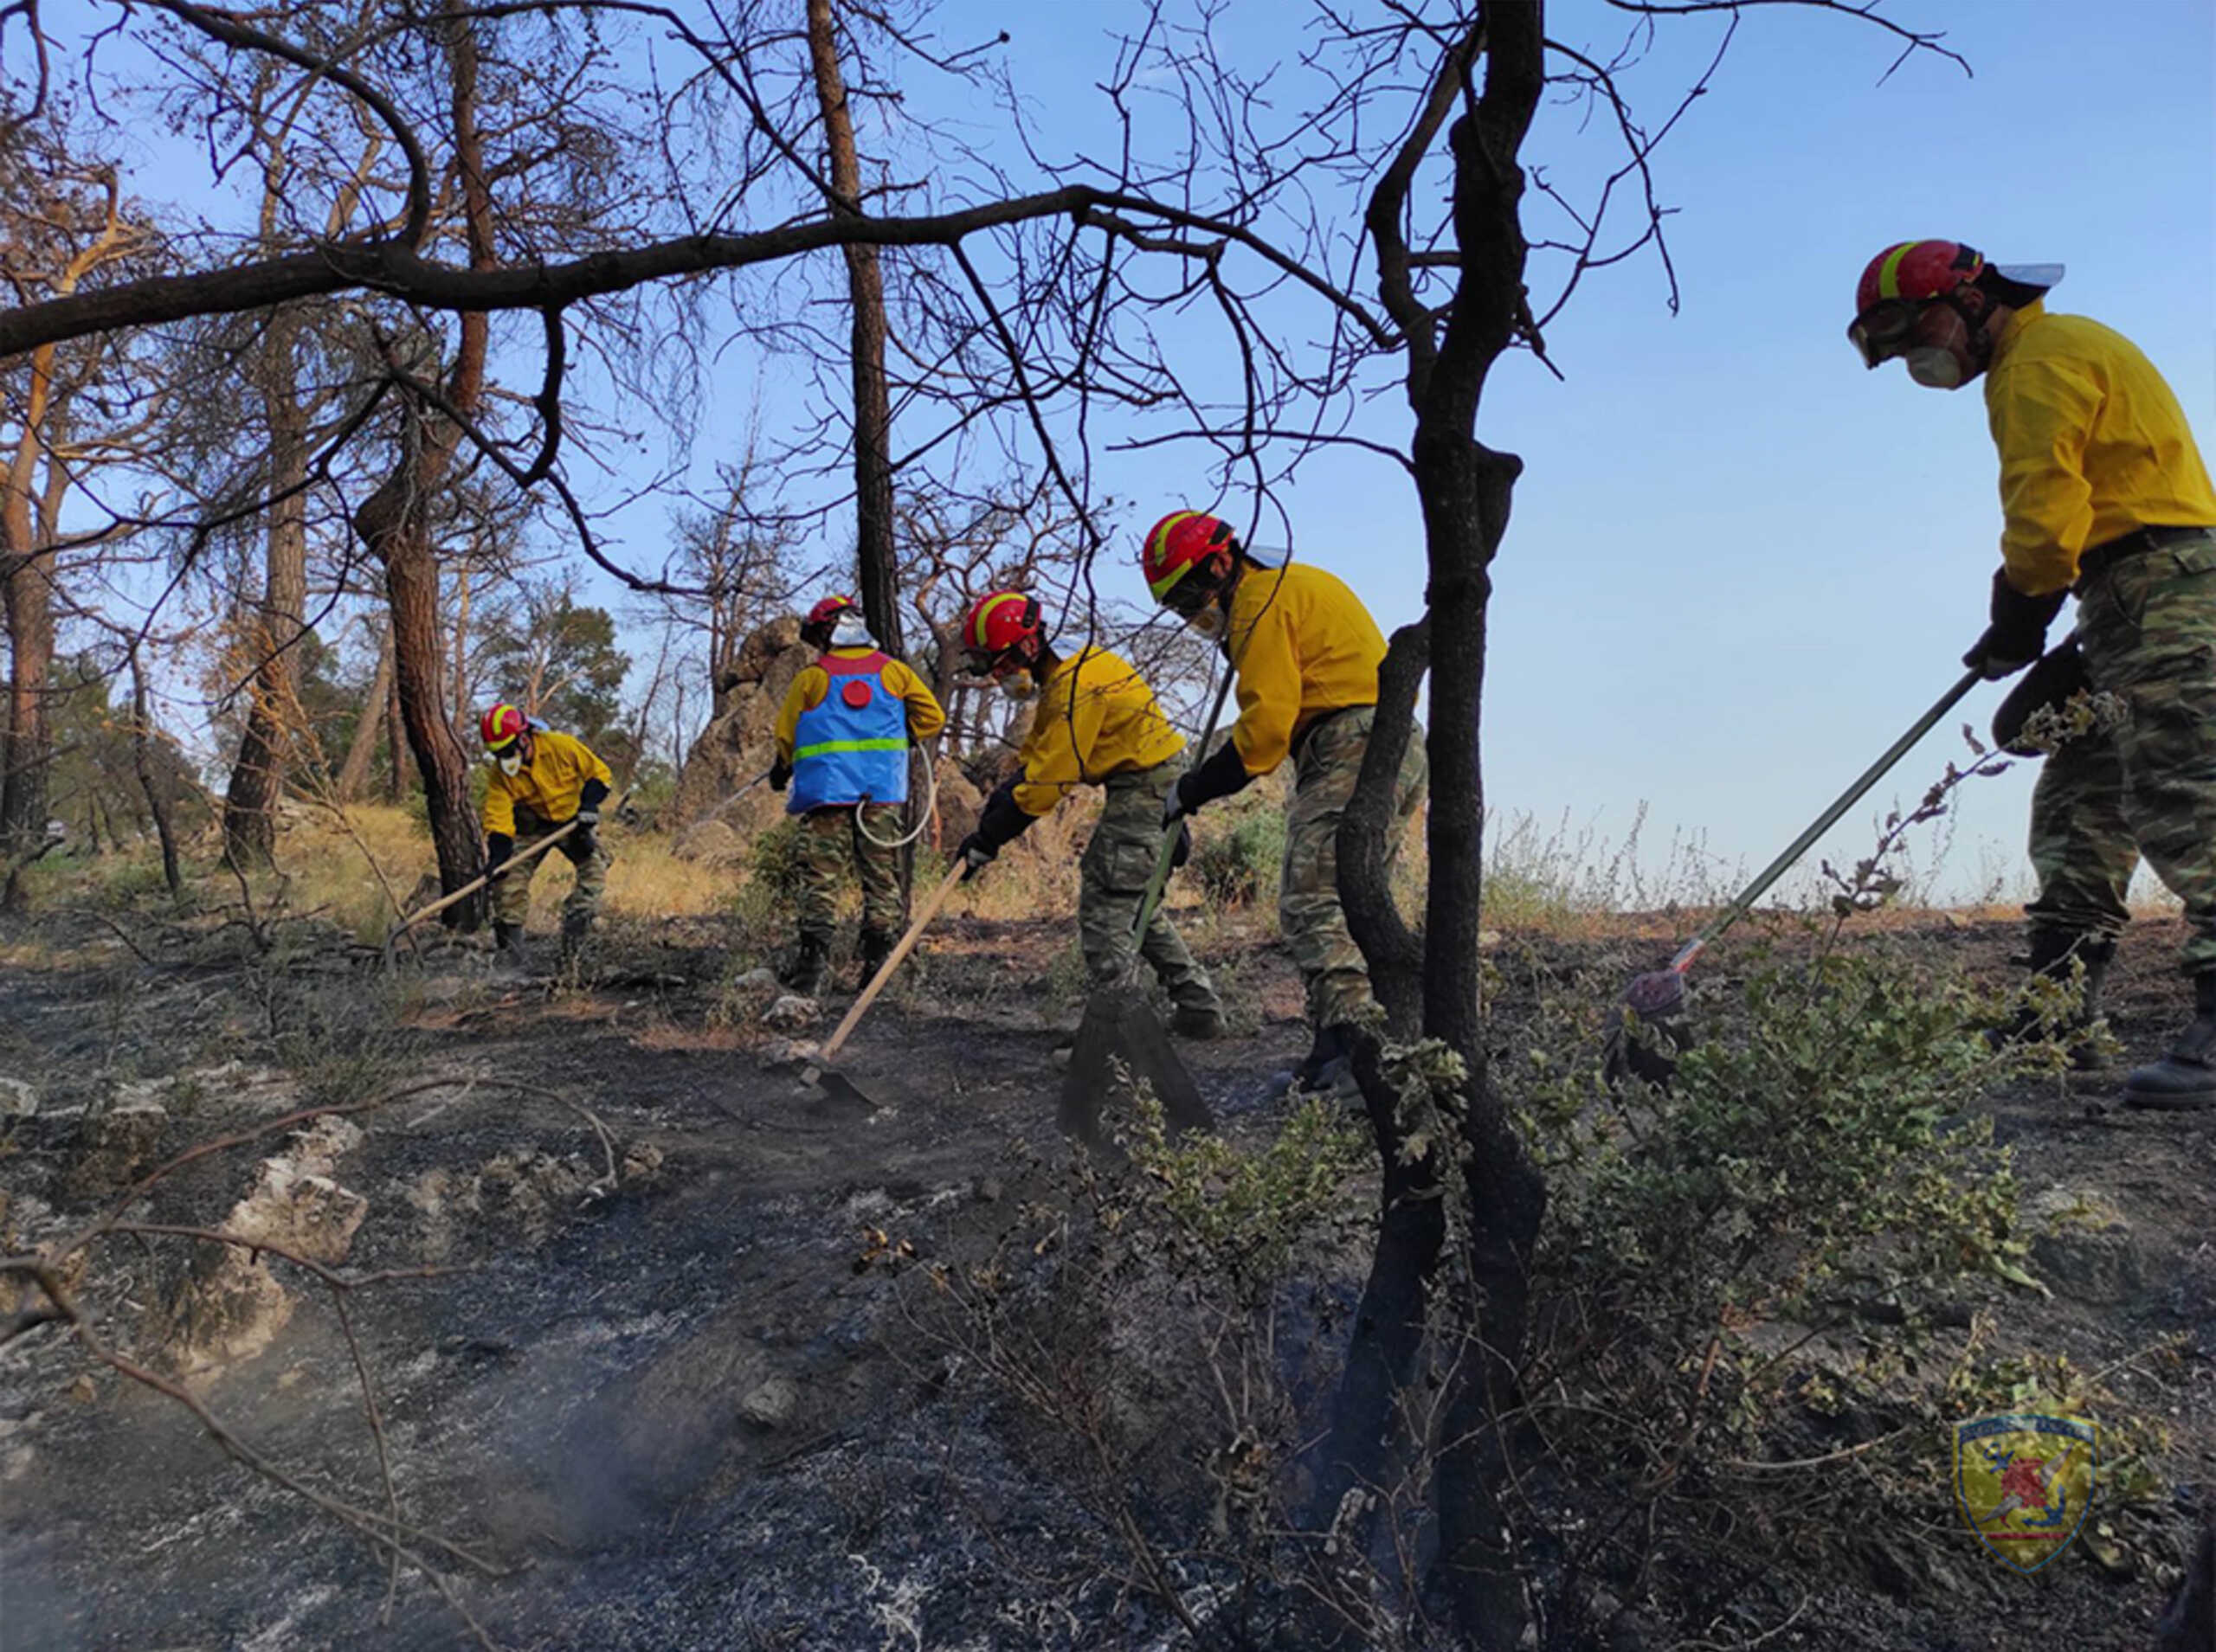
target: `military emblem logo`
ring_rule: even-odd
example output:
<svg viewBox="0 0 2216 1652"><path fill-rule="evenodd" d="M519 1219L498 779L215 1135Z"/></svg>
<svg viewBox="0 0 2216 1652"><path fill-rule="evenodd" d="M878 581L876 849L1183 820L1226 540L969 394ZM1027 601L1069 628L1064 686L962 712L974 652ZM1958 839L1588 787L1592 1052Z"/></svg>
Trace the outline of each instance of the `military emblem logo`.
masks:
<svg viewBox="0 0 2216 1652"><path fill-rule="evenodd" d="M2039 1413L2007 1413L1957 1424L1954 1431L1956 1501L1965 1520L1985 1546L2001 1561L2026 1574L2036 1572L2067 1548L2082 1525L2094 1491L2097 1462L2097 1424L2090 1418Z"/></svg>

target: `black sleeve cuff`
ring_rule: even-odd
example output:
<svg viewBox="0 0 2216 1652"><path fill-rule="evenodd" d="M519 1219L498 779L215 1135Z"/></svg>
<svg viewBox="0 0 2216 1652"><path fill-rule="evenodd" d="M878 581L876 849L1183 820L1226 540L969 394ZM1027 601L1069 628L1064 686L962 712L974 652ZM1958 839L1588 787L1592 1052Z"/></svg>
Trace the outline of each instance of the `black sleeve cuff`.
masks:
<svg viewBox="0 0 2216 1652"><path fill-rule="evenodd" d="M609 794L611 787L596 777L586 780L581 789L579 808L585 810L597 810L600 805Z"/></svg>
<svg viewBox="0 0 2216 1652"><path fill-rule="evenodd" d="M982 845L995 852L1022 834L1035 819L1021 807L1015 797L1015 781L1010 780L994 790L982 807L975 835Z"/></svg>
<svg viewBox="0 0 2216 1652"><path fill-rule="evenodd" d="M515 841L511 834L488 833L486 837L488 871L504 864L512 854Z"/></svg>
<svg viewBox="0 0 2216 1652"><path fill-rule="evenodd" d="M1235 794L1250 784L1254 777L1250 775L1234 740L1226 739L1214 753L1185 775L1179 782L1180 796L1189 812L1217 799Z"/></svg>

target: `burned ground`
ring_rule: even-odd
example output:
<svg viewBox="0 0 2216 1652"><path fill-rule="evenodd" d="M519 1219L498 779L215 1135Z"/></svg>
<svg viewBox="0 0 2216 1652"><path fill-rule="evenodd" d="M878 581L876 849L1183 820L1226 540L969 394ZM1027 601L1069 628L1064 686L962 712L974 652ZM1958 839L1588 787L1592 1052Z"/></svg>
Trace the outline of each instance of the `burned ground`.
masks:
<svg viewBox="0 0 2216 1652"><path fill-rule="evenodd" d="M10 1250L55 1240L164 1155L306 1108L440 1083L353 1119L323 1179L364 1201L345 1269L403 1274L348 1295L406 1521L482 1556L498 1578L447 1565L454 1597L500 1645L620 1648L1109 1648L1240 1643L1192 1572L1182 1628L1113 1523L1133 1518L1172 1560L1211 1512L1178 1475L1104 1489L1062 1429L978 1366L931 1278L1007 1256L1007 1236L1067 1192L1051 1047L1077 1013L1063 924L952 920L912 978L857 1036L849 1070L879 1105L867 1113L834 1105L763 1057L763 1036L732 993L734 930L711 917L610 933L585 982L562 990L502 985L458 942L389 974L370 951L301 924L267 955L208 924L132 930L67 917L16 935L0 987L0 1067L26 1086L0 1162ZM2101 1220L2033 1255L2054 1295L1991 1289L2012 1346L2067 1358L2168 1431L2161 1496L2032 1580L2003 1572L1946 1519L1943 1495L1794 1570L1756 1559L1743 1577L1679 1575L1697 1546L1661 1546L1642 1602L1647 1644L2001 1648L2035 1632L2082 1647L2144 1647L2208 1484L2216 1433L2216 1277L2208 1117L2112 1111L2109 1080L2044 1080L1991 1099L2028 1200L2105 1200ZM177 1403L93 1365L52 1324L0 1351L4 1642L7 1647L457 1646L472 1636L456 1605L407 1568L384 1627L388 1567L360 1536L228 1458ZM375 1508L384 1497L352 1355L328 1294L279 1261L290 1311L244 1356L177 1308L214 1247L168 1237L106 1238L77 1286L119 1347L186 1379L239 1437L306 1484ZM1208 958L1234 984L1234 1038L1188 1052L1227 1135L1259 1143L1285 1116L1266 1081L1300 1051L1295 980L1258 922L1220 925ZM1512 1052L1530 993L1619 980L1653 962L1664 926L1504 942L1498 1041ZM215 1226L298 1135L288 1130L166 1176L131 1214L139 1223ZM2144 923L2125 951L2112 1016L2128 1049L2155 1049L2182 1005L2166 924ZM2013 929L1932 916L1875 941L2003 974ZM1291 1295L1279 1378L1311 1406L1328 1389L1339 1330L1294 1325ZM1352 1246L1304 1261L1324 1312L1351 1301L1361 1258ZM1206 1424L1146 1418L1168 1458L1199 1451ZM1728 996L1737 953L1702 967Z"/></svg>

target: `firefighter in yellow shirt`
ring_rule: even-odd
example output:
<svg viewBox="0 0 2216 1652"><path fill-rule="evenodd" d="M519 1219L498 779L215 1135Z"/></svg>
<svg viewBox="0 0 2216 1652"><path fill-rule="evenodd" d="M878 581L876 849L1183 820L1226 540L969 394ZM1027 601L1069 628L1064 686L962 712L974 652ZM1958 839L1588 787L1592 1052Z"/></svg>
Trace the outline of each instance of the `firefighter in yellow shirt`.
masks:
<svg viewBox="0 0 2216 1652"><path fill-rule="evenodd" d="M2032 967L2059 979L2084 968L2085 1023L2127 918L2126 890L2142 854L2184 903L2189 927L2182 962L2193 984L2196 1015L2166 1057L2129 1075L2124 1100L2140 1107L2193 1107L2216 1102L2216 492L2176 396L2145 355L2121 335L2084 317L2048 312L2043 296L2062 276L2059 266L1999 267L1960 242L1930 240L1897 243L1865 269L1850 336L1870 368L1898 356L1918 384L1953 389L1982 376L1991 433L1999 453L2004 525L1988 627L1964 659L1991 679L2010 675L2040 658L2048 626L2073 591L2079 601L2071 642L2086 682L2129 709L2123 726L2073 739L2047 758L2033 795L2030 847L2040 890L2027 910ZM1995 1038L2023 1037L2034 1023L2028 1016Z"/></svg>
<svg viewBox="0 0 2216 1652"><path fill-rule="evenodd" d="M1205 513L1178 510L1159 521L1143 540L1141 566L1156 600L1219 642L1237 678L1238 722L1219 749L1182 776L1168 802L1165 821L1173 821L1293 760L1296 779L1288 807L1279 901L1280 928L1303 974L1315 1043L1293 1077L1297 1088L1330 1085L1343 1079L1351 1051L1345 1031L1375 1006L1366 965L1347 927L1337 882L1337 830L1358 778L1374 718L1385 638L1359 598L1338 578L1312 565L1259 563L1244 550L1229 524ZM1413 736L1396 781L1388 853L1396 853L1426 787L1427 768L1420 731Z"/></svg>
<svg viewBox="0 0 2216 1652"><path fill-rule="evenodd" d="M1131 665L1106 649L1087 645L1064 657L1049 642L1039 603L1028 594L998 591L975 603L963 620L962 641L973 669L1003 681L1021 674L1038 685L1033 727L1019 754L1018 774L988 799L976 828L958 847L973 876L1033 823L1080 786L1099 785L1105 792L1102 813L1080 862L1079 933L1089 977L1096 988L1118 985L1129 971L1136 948L1173 999L1173 1031L1195 1039L1220 1037L1224 1021L1216 990L1159 905L1142 936L1135 933L1138 910L1162 850L1163 806L1182 771L1183 739L1162 715L1151 689Z"/></svg>
<svg viewBox="0 0 2216 1652"><path fill-rule="evenodd" d="M908 794L909 748L940 731L945 715L926 685L903 662L877 650L854 600L840 595L816 602L801 629L801 640L821 651L816 663L801 670L789 690L775 726L776 760L770 777L773 789L788 793L787 811L800 826L798 949L783 979L796 991L812 994L824 988L836 925L836 897L843 869L851 859L862 886L863 910L860 947L861 979L866 984L889 955L906 922L900 882L900 820Z"/></svg>
<svg viewBox="0 0 2216 1652"><path fill-rule="evenodd" d="M599 904L611 860L596 835L600 810L613 784L609 768L583 742L568 735L534 727L518 708L504 702L486 710L480 720L480 737L494 764L482 806L497 945L501 961L515 969L529 967L525 930L531 877L546 857L542 854L502 873L520 838L537 839L575 820L580 825L556 846L577 869L574 887L564 908L560 933L563 962L573 965Z"/></svg>

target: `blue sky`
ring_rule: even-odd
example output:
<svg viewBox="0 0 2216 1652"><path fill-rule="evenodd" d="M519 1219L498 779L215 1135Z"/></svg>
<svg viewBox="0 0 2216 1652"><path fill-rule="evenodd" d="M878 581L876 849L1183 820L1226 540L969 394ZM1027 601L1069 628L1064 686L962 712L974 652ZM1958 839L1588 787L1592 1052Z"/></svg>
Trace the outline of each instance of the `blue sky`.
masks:
<svg viewBox="0 0 2216 1652"><path fill-rule="evenodd" d="M1889 16L1945 29L1975 74L1923 55L1878 84L1897 44L1851 19L1778 6L1750 12L1718 77L1657 157L1684 306L1672 318L1659 269L1646 259L1594 276L1549 334L1562 383L1524 357L1504 366L1488 389L1480 435L1525 458L1512 530L1497 563L1485 726L1490 803L1622 836L1644 801L1650 852L1676 832L1700 835L1729 870L1763 864L1960 673L1959 655L1981 628L2000 522L1981 394L1918 389L1897 367L1866 374L1843 337L1862 264L1891 241L1930 235L1964 239L1997 258L2068 265L2052 307L2092 314L2135 338L2173 382L2206 451L2216 426L2216 11L2201 0L2122 0L2097 16L2056 0L1894 2ZM1349 576L1388 626L1419 611L1422 547L1413 493L1388 465L1350 457L1319 464L1292 492L1299 551ZM2026 877L2020 849L2033 766L1968 787L1941 889L1972 897L1998 874ZM1041 9L1010 25L1016 74L1053 105L1105 70L1095 8ZM1811 858L1854 859L1886 806L1917 796L1960 746L1955 721L1931 736ZM1655 119L1715 47L1712 20L1672 23L1633 82ZM1599 55L1621 39L1625 19L1596 3L1552 7L1549 33ZM1543 109L1524 157L1543 164L1574 143L1577 111ZM1172 506L1191 472L1157 455L1131 485ZM966 0L944 14L956 40L965 14L998 28L1006 9ZM2004 688L1981 689L1963 709L1981 731ZM1387 402L1369 428L1389 440L1405 433L1406 415Z"/></svg>
<svg viewBox="0 0 2216 1652"><path fill-rule="evenodd" d="M1752 9L1714 83L1656 157L1684 305L1673 318L1652 258L1595 273L1548 335L1562 382L1523 356L1504 363L1489 385L1479 434L1527 460L1511 533L1496 565L1485 735L1490 804L1620 839L1645 805L1649 859L1674 833L1701 837L1728 874L1764 862L1959 673L1958 656L1981 628L2000 522L1981 393L1920 390L1897 367L1865 374L1844 338L1857 274L1874 251L1910 235L1955 236L2002 259L2067 264L2053 306L2094 315L2139 342L2176 388L2206 450L2216 439L2216 17L2206 0L2115 0L2097 15L2063 0L1888 0L1888 16L1944 29L1975 73L1922 55L1879 84L1898 42L1853 18L1782 5ZM1390 464L1342 453L1313 461L1289 492L1298 551L1348 576L1388 627L1419 612L1423 551L1413 490ZM958 45L1010 29L1006 55L1049 147L1099 134L1109 31L1141 10L1126 0L1008 8L1002 0L949 0L939 33ZM1969 787L1941 892L1971 897L1998 874L2017 878L2032 767ZM703 487L758 395L769 424L799 413L791 372L733 348L717 357L712 400L690 459ZM1627 82L1643 116L1658 121L1714 51L1721 24L1710 18L1672 21ZM1169 451L1108 462L1098 479L1142 519L1202 498L1203 455ZM1961 744L1937 733L1818 852L1851 861L1895 798L1914 799ZM1302 6L1246 0L1224 17L1226 41L1251 62L1292 49ZM1568 180L1596 153L1581 110L1546 106L1524 154ZM1564 0L1550 9L1549 34L1595 56L1611 56L1629 23L1600 0ZM664 511L652 504L622 513L619 554L651 566L663 541ZM174 141L148 143L141 187L159 196L196 157ZM1404 443L1408 416L1389 395L1368 413L1364 434ZM1135 566L1122 558L1100 571L1109 593L1143 600ZM1981 730L2003 690L1990 688L1964 708Z"/></svg>

